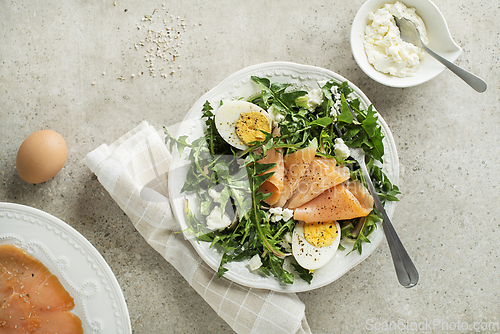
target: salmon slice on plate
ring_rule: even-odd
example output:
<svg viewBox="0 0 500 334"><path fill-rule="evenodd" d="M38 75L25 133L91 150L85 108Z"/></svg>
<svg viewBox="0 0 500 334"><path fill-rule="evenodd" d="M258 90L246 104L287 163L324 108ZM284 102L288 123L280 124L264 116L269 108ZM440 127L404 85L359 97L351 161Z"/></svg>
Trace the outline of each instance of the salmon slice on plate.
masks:
<svg viewBox="0 0 500 334"><path fill-rule="evenodd" d="M275 149L274 148L267 151L264 158L260 159L258 163L265 164L275 163L277 165L265 172L267 173L274 172L274 174L268 179L259 187L259 191L265 193L263 194L271 193L271 196L264 201L270 205L275 204L279 199L283 190L284 174L284 167L283 154Z"/></svg>
<svg viewBox="0 0 500 334"><path fill-rule="evenodd" d="M316 222L325 222L335 220L341 220L367 216L372 211L374 202L373 198L366 188L358 181L349 181L340 184L325 191L315 198L299 207L295 209L293 218L307 223Z"/></svg>
<svg viewBox="0 0 500 334"><path fill-rule="evenodd" d="M299 185L301 179L308 169L315 156L317 148L317 142L315 140L307 147L296 151L290 154L287 154L284 158L284 166L285 170L284 179L283 190L278 201L274 205L278 207L283 207L292 194Z"/></svg>
<svg viewBox="0 0 500 334"><path fill-rule="evenodd" d="M17 246L9 244L0 245L0 333L71 333L75 334L83 333L82 323L78 316L71 312L75 305L74 300L64 288L56 276L51 273L41 262Z"/></svg>
<svg viewBox="0 0 500 334"><path fill-rule="evenodd" d="M292 209L299 207L308 202L322 193L326 190L335 186L349 179L350 175L350 170L346 167L336 165L336 160L332 158L315 157L305 175L301 179L297 188L289 199L286 205L287 208Z"/></svg>

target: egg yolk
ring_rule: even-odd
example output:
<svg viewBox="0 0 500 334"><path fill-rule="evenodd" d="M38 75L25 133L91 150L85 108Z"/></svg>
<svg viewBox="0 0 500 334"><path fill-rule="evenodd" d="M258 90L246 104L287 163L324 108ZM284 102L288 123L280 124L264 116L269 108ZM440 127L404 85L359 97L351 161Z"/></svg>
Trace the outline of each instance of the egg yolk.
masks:
<svg viewBox="0 0 500 334"><path fill-rule="evenodd" d="M339 233L334 222L317 222L315 223L308 223L304 225L304 237L308 243L316 247L325 247L330 246L334 242L337 237L338 233Z"/></svg>
<svg viewBox="0 0 500 334"><path fill-rule="evenodd" d="M265 115L259 112L255 111L241 113L241 114L236 123L235 130L236 133L242 142L246 144L256 141L261 141L265 140L265 134L259 130L261 130L270 133L271 131L271 126L269 121Z"/></svg>

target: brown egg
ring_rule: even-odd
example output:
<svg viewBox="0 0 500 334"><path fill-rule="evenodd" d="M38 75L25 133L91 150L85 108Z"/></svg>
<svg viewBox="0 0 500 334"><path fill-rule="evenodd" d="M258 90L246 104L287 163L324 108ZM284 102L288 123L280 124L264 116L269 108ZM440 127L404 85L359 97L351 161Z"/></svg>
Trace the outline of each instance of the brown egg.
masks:
<svg viewBox="0 0 500 334"><path fill-rule="evenodd" d="M52 130L40 130L32 134L26 138L19 148L16 160L16 166L19 176L25 181L29 183L39 183L44 182L52 178L61 170L65 163L67 158L67 147L64 138L58 133Z"/></svg>

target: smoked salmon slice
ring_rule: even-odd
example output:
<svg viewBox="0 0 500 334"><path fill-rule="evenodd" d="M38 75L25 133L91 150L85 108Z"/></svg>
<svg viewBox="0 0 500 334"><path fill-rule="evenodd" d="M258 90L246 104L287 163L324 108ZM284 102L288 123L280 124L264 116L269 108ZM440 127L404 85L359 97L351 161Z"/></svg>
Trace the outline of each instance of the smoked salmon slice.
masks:
<svg viewBox="0 0 500 334"><path fill-rule="evenodd" d="M328 189L333 187L349 179L350 175L350 170L346 167L336 165L336 160L332 158L315 157L311 163L308 170L301 179L296 190L294 192L286 204L287 208L292 209L296 208L310 201Z"/></svg>
<svg viewBox="0 0 500 334"><path fill-rule="evenodd" d="M348 219L366 216L372 211L374 202L373 198L366 188L358 181L349 181L340 184L325 191L315 198L299 207L295 209L293 218L307 223L316 222L325 222L335 220L339 220Z"/></svg>
<svg viewBox="0 0 500 334"><path fill-rule="evenodd" d="M74 334L83 333L82 323L79 317L70 311L75 307L74 300L61 284L56 276L51 273L41 262L18 247L10 244L0 245L0 333L43 333Z"/></svg>
<svg viewBox="0 0 500 334"><path fill-rule="evenodd" d="M270 197L264 201L270 205L274 205L279 199L283 190L284 172L284 167L283 154L275 149L274 148L267 151L264 158L260 159L259 163L265 164L274 163L277 165L265 173L275 172L269 179L268 179L259 187L259 191L265 194L272 193Z"/></svg>
<svg viewBox="0 0 500 334"><path fill-rule="evenodd" d="M290 154L285 155L284 160L284 167L285 169L283 190L279 199L274 205L278 207L283 207L292 194L297 188L301 179L308 169L315 156L317 148L317 143L315 140L307 147L296 151Z"/></svg>

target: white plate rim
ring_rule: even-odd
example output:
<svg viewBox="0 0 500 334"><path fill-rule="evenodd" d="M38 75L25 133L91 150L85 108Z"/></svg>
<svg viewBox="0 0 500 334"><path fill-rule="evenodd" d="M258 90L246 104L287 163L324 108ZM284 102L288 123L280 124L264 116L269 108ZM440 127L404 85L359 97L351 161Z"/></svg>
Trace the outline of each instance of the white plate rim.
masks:
<svg viewBox="0 0 500 334"><path fill-rule="evenodd" d="M71 311L79 316L82 321L84 333L108 333L127 334L132 332L128 309L121 289L111 269L102 256L88 240L75 229L58 218L44 211L25 205L14 203L0 202L0 244L13 244L23 249L38 259L55 275L75 300L75 308ZM74 282L81 280L81 273L74 264L81 266L83 264L86 271L85 284L79 285ZM27 226L32 230L26 231ZM80 254L74 259L75 254ZM103 310L109 311L103 314Z"/></svg>
<svg viewBox="0 0 500 334"><path fill-rule="evenodd" d="M347 79L332 71L319 67L288 62L269 62L246 67L232 74L211 90L202 96L191 108L179 128L178 136L184 134L189 136L188 143L200 134L192 136L199 124L195 124L194 120L199 120L203 104L208 100L215 109L215 102L221 99L226 101L238 99L241 91L248 91L248 85L256 85L251 81L250 76L254 75L271 78L275 81L284 80L288 78L305 82L315 82L332 78L339 82L347 81L356 96L360 98L362 104L366 109L371 103L364 93ZM345 257L347 251L337 252L333 260L326 266L316 271L314 279L310 284L300 279L295 279L293 284L285 284L280 282L272 276L268 277L251 272L245 268L247 261L225 265L230 269L223 276L236 283L249 287L267 289L279 292L300 292L312 290L329 284L339 278L370 255L384 238L382 227L379 227L370 238L371 243L364 244L362 256L354 252ZM169 173L169 197L173 213L182 230L187 227L184 214L184 201L189 195L179 193L183 183L182 175L186 170L185 152L181 158L174 147L172 154L172 161ZM384 170L393 183L397 184L399 176L399 165L396 147L391 131L382 117L378 114L379 123L385 136L384 141L386 157L390 157L392 161L384 163ZM185 236L191 243L204 262L216 271L219 264L216 251L208 247L208 242L199 242L185 234ZM389 218L393 215L396 203L391 201L385 205ZM333 275L325 269L332 265L340 265L342 270Z"/></svg>

